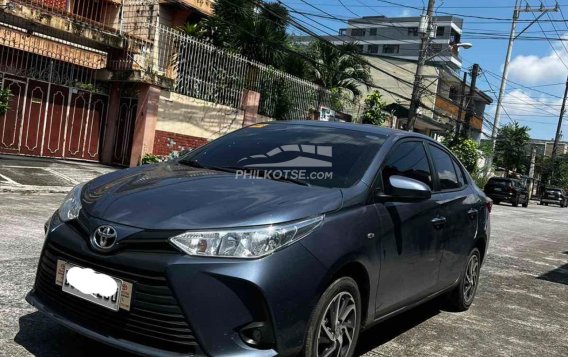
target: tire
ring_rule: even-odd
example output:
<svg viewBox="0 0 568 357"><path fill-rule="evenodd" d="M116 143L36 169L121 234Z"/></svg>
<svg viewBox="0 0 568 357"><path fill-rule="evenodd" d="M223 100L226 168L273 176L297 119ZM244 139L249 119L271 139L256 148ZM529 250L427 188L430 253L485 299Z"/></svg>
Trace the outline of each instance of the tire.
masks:
<svg viewBox="0 0 568 357"><path fill-rule="evenodd" d="M481 264L481 258L478 248L474 248L469 255L463 272L459 282L455 289L450 292L447 297L448 304L452 311L461 312L468 310L473 302L479 281L479 275ZM470 284L472 280L474 284Z"/></svg>
<svg viewBox="0 0 568 357"><path fill-rule="evenodd" d="M331 356L352 357L355 350L360 330L361 322L361 298L357 283L352 278L344 277L333 282L322 295L313 311L309 321L305 340L304 351L304 357L320 357L329 352L331 347L335 349ZM333 329L332 321L334 315L333 308L339 304L338 308L344 311L346 315L342 324L341 322ZM347 347L345 343L349 343L349 334L351 337L351 342ZM341 354L337 354L339 345L341 350Z"/></svg>
<svg viewBox="0 0 568 357"><path fill-rule="evenodd" d="M522 205L523 208L527 208L529 203L528 198Z"/></svg>
<svg viewBox="0 0 568 357"><path fill-rule="evenodd" d="M493 201L494 205L498 205L501 203L499 202L501 201L495 200Z"/></svg>
<svg viewBox="0 0 568 357"><path fill-rule="evenodd" d="M519 203L519 197L517 196L512 203L513 208L514 207L518 207Z"/></svg>
<svg viewBox="0 0 568 357"><path fill-rule="evenodd" d="M548 206L548 203L543 204L546 206Z"/></svg>

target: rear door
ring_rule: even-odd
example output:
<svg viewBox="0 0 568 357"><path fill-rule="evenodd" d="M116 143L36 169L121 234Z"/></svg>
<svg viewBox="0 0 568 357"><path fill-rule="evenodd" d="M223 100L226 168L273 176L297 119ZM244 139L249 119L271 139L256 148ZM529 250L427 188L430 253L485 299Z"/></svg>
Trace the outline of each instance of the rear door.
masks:
<svg viewBox="0 0 568 357"><path fill-rule="evenodd" d="M479 214L482 203L468 182L461 166L453 156L443 147L429 142L428 147L434 167L435 190L432 197L439 207L439 216L445 220L445 225L440 229L442 252L439 273L439 288L444 288L455 282L459 277L466 258L477 234Z"/></svg>

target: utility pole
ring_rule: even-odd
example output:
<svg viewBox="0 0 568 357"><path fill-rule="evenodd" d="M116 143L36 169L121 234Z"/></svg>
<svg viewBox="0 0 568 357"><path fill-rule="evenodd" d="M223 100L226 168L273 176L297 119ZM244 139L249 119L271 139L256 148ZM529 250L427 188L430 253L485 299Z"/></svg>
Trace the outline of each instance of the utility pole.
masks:
<svg viewBox="0 0 568 357"><path fill-rule="evenodd" d="M516 39L548 12L559 12L558 2L554 8L547 8L541 5L540 7L534 9L528 5L523 9L520 5L523 0L516 0L515 7L513 13L511 29L506 56L501 81L494 119L491 137L493 155L490 156L487 165L487 172L491 169L493 160L500 117L503 98L508 78L509 70L509 66L512 54L513 44ZM515 34L517 23L521 13L540 13L540 15L531 22L521 31L517 35Z"/></svg>
<svg viewBox="0 0 568 357"><path fill-rule="evenodd" d="M408 131L413 131L416 122L418 109L420 107L421 99L421 93L422 89L421 86L424 66L427 58L427 50L430 42L430 38L433 28L433 22L432 18L435 4L435 0L429 0L426 15L422 17L421 22L426 21L425 31L422 36L419 54L415 77L409 110L408 127ZM423 27L420 31L423 31Z"/></svg>
<svg viewBox="0 0 568 357"><path fill-rule="evenodd" d="M463 135L467 138L469 136L471 120L474 115L474 99L476 88L476 84L477 78L479 74L479 64L474 64L472 69L470 89L468 101L468 104L466 108L465 120L464 121L465 123Z"/></svg>
<svg viewBox="0 0 568 357"><path fill-rule="evenodd" d="M563 118L565 111L566 102L568 94L568 78L567 78L564 96L559 117L557 129L555 139L551 156L549 175L548 179L551 180L554 174L554 163L556 159L557 155L558 146L560 139L562 128Z"/></svg>
<svg viewBox="0 0 568 357"><path fill-rule="evenodd" d="M530 167L529 172L529 180L528 191L529 201L532 197L532 196L534 185L534 176L535 172L536 158L537 148L534 146L532 146L531 151Z"/></svg>
<svg viewBox="0 0 568 357"><path fill-rule="evenodd" d="M467 72L464 72L463 80L461 84L460 103L458 110L458 113L456 122L455 137L457 137L461 132L462 114L464 105L465 97L465 93L467 82Z"/></svg>

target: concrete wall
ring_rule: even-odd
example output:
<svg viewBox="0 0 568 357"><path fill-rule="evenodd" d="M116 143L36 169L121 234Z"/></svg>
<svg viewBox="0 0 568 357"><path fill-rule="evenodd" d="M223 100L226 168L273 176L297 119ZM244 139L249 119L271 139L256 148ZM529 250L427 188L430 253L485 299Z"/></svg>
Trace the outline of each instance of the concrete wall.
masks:
<svg viewBox="0 0 568 357"><path fill-rule="evenodd" d="M157 126L156 130L186 135L211 140L242 127L244 111L212 103L167 91L162 91L160 98Z"/></svg>

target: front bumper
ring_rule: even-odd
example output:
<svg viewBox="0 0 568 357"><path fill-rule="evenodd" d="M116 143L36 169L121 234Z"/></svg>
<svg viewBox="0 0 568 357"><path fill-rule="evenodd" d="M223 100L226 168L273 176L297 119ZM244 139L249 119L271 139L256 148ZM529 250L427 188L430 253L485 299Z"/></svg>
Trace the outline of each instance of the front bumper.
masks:
<svg viewBox="0 0 568 357"><path fill-rule="evenodd" d="M320 294L321 281L325 278L326 269L300 244L294 244L270 256L256 260L246 260L190 257L175 251L121 250L108 254L96 253L88 244L88 236L74 225L52 222L42 253L34 288L27 297L28 302L69 328L94 339L121 349L147 356L189 356L193 355L258 357L296 355L302 347L307 322ZM116 312L104 309L60 291L53 280L48 265L55 259L61 259L134 283L131 311ZM272 336L266 338L271 343L261 349L246 344L240 334L242 328L256 322L263 323Z"/></svg>

